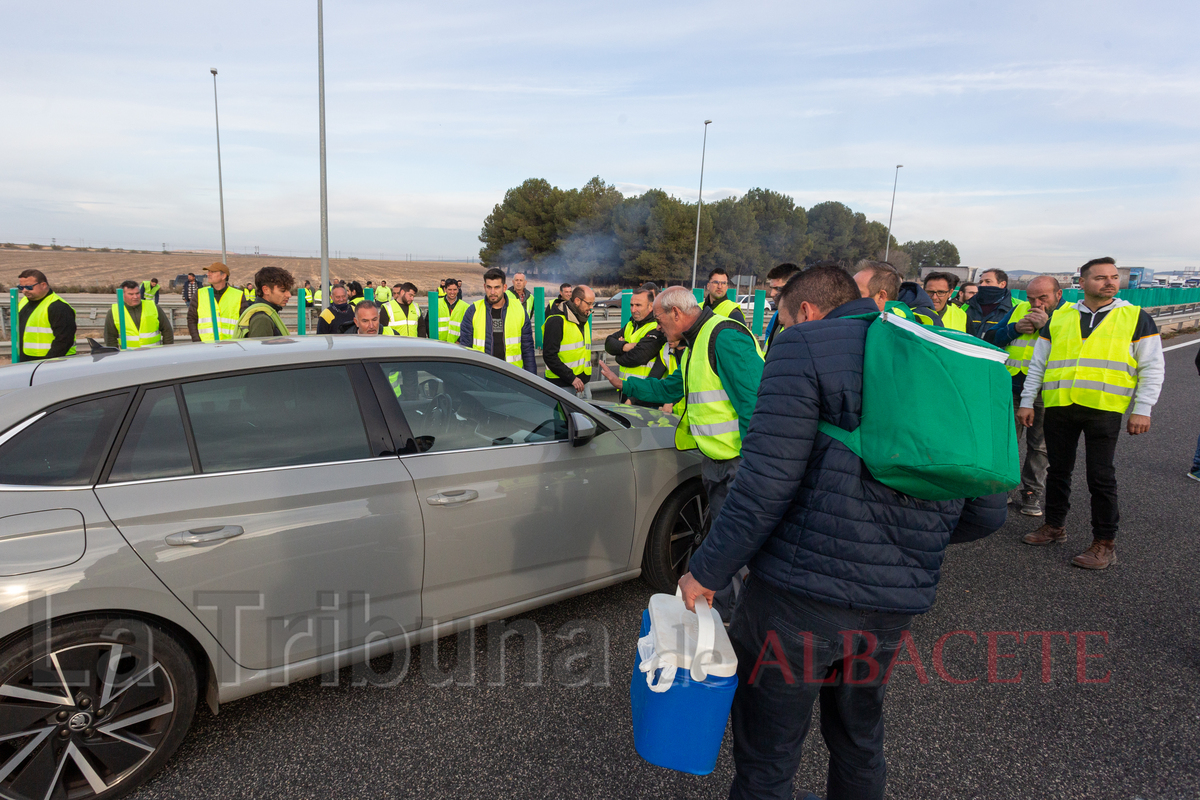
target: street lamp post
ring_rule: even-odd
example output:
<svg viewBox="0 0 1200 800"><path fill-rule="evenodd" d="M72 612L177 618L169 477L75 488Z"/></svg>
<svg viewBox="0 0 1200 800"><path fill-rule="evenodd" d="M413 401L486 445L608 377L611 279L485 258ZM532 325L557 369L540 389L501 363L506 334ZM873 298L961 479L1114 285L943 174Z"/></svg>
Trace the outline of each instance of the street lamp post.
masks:
<svg viewBox="0 0 1200 800"><path fill-rule="evenodd" d="M889 220L886 237L885 248L885 261L887 261L890 255L890 231L892 224L894 209L894 204L896 192L896 188L898 181L898 170L904 165L896 165L896 167L891 208L889 212Z"/></svg>
<svg viewBox="0 0 1200 800"><path fill-rule="evenodd" d="M328 223L326 167L325 104L323 53L323 0L317 0L318 20L318 53L319 99L320 207L321 265L321 278L320 289L323 298L330 298L329 275Z"/></svg>
<svg viewBox="0 0 1200 800"><path fill-rule="evenodd" d="M701 168L697 218L694 251L692 282L692 290L696 288L698 252L698 242L702 203L703 176L706 147L706 141L707 127L713 120L704 120L704 136L702 146L702 163Z"/></svg>
<svg viewBox="0 0 1200 800"><path fill-rule="evenodd" d="M223 186L219 138L219 114L217 98L217 79L218 69L210 68L214 83L214 111L216 127L216 134L218 169L221 238L222 242L222 263L227 263L225 226L223 206Z"/></svg>

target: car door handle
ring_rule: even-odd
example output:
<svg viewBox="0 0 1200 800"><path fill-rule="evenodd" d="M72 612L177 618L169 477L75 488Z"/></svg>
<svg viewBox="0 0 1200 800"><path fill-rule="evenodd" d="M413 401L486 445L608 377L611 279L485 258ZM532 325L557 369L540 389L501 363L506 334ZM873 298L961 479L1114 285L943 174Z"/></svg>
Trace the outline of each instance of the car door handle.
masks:
<svg viewBox="0 0 1200 800"><path fill-rule="evenodd" d="M440 506L446 506L464 503L479 498L478 491L466 489L468 490L451 490L429 496L426 501L431 505Z"/></svg>
<svg viewBox="0 0 1200 800"><path fill-rule="evenodd" d="M166 543L171 546L202 545L209 544L241 535L245 532L241 526L225 526L205 528L174 533L166 536Z"/></svg>

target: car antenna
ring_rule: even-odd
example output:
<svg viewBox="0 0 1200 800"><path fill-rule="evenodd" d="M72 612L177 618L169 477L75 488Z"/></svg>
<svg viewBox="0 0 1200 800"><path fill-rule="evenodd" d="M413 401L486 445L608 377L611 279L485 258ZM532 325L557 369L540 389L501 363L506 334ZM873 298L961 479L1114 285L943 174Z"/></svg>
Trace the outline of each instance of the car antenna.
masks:
<svg viewBox="0 0 1200 800"><path fill-rule="evenodd" d="M88 336L87 341L90 347L89 355L100 355L115 352L120 352L120 348L109 346L102 344L95 339Z"/></svg>

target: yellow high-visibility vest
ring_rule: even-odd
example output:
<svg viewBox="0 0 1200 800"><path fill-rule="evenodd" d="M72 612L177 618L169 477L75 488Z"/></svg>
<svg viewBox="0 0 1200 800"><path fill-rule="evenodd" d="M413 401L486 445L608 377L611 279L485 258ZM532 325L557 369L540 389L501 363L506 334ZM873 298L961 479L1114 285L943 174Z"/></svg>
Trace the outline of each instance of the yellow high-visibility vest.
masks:
<svg viewBox="0 0 1200 800"><path fill-rule="evenodd" d="M1050 323L1051 347L1042 386L1043 400L1047 408L1075 404L1100 410L1124 412L1132 400L1136 386L1138 365L1131 352L1133 337L1140 314L1140 307L1131 305L1110 310L1085 341L1082 337L1079 310L1073 306L1064 306L1055 311Z"/></svg>
<svg viewBox="0 0 1200 800"><path fill-rule="evenodd" d="M504 329L505 352L501 354L492 353L497 357L501 357L509 363L520 368L524 367L521 349L521 335L527 316L520 304L509 302L505 306ZM473 304L474 312L473 316L472 349L486 353L485 340L491 336L489 312L485 300L479 300Z"/></svg>
<svg viewBox="0 0 1200 800"><path fill-rule="evenodd" d="M159 327L159 316L157 306L152 300L142 300L140 304L141 308L140 325L135 325L128 306L124 307L126 340L126 348L130 349L161 344L162 336ZM118 306L115 302L111 307L114 320L119 333Z"/></svg>
<svg viewBox="0 0 1200 800"><path fill-rule="evenodd" d="M20 332L21 352L23 356L41 358L47 355L53 343L54 333L50 325L48 311L51 304L55 302L63 302L74 314L74 309L54 292L49 292L33 311ZM23 295L18 301L18 319L20 311L30 301ZM65 355L73 355L77 352L73 343Z"/></svg>
<svg viewBox="0 0 1200 800"><path fill-rule="evenodd" d="M218 301L216 301L217 333L222 341L236 338L237 323L241 315L241 306L246 293L242 290L228 285ZM200 288L197 296L198 330L202 341L209 342L216 340L213 329L212 307L215 291L210 285Z"/></svg>

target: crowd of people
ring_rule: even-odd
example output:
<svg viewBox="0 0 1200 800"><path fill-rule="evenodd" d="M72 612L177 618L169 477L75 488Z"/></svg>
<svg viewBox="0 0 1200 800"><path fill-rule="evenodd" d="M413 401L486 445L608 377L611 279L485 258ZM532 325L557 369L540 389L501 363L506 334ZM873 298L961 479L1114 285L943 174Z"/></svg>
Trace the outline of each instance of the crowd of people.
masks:
<svg viewBox="0 0 1200 800"><path fill-rule="evenodd" d="M1121 429L1134 436L1148 432L1164 376L1163 349L1154 321L1144 310L1116 297L1121 279L1113 258L1096 258L1080 267L1081 300L1067 304L1059 281L1045 274L1027 282L1025 300L1013 297L1006 272L989 268L972 284L948 272L929 272L920 283L906 280L887 262L863 261L852 272L839 263L780 264L766 274L774 311L760 339L728 294L729 276L718 268L709 274L702 301L683 287L640 286L630 293L630 319L603 342L618 371L599 359L599 371L619 392L620 402L673 412L677 448L698 450L712 524L679 583L689 609L702 596L725 618L740 663L732 717L736 775L731 797L789 797L814 701L822 702L822 731L830 751L828 798L877 798L884 792L882 703L887 683L861 673L867 655L882 664L894 657L913 617L932 607L946 546L987 536L1005 524L1008 506L1043 523L1021 538L1031 547L1064 543L1079 437L1083 437L1092 541L1071 563L1095 571L1117 564L1115 543L1120 520L1114 459ZM1026 446L1019 486L1007 495L918 502L879 483L852 450L820 429L821 422L852 432L861 424L866 331L881 313L1005 350L1015 430ZM483 299L465 301L460 280L448 278L439 286L435 331L416 301L417 286L334 282L316 333L431 337L477 350L536 375L533 296L519 272L509 286L503 270L485 271ZM264 267L246 289L231 285L225 264L211 264L204 287L190 279L183 289L193 341L287 335L280 313L297 287L290 272ZM591 315L597 299L590 286L565 284L545 311L541 345L546 381L586 397L593 374ZM37 269L19 275L21 358L37 360L75 352L75 314ZM174 331L158 309L157 281L121 283L122 305L113 304L105 323L106 342L117 338L122 307L127 347L172 343ZM773 646L780 662L806 665L804 682L781 670L758 671L759 654ZM1191 476L1200 480L1200 442ZM305 281L305 299L322 300Z"/></svg>

